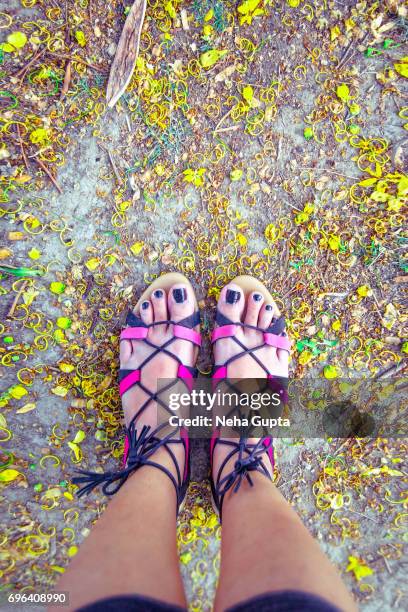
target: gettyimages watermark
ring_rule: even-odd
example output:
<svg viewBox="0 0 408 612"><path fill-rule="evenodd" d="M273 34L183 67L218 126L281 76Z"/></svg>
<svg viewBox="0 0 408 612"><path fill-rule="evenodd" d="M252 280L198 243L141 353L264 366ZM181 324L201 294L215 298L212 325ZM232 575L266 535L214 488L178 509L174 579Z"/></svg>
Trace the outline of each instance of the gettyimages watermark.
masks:
<svg viewBox="0 0 408 612"><path fill-rule="evenodd" d="M267 392L251 392L238 390L234 391L219 387L215 392L202 389L194 389L189 392L177 392L169 394L169 410L175 413L169 416L168 421L171 426L198 427L204 426L227 427L257 427L261 426L278 427L290 427L290 420L279 415L272 416L272 409L280 409L282 405L282 399L283 391ZM180 415L186 407L190 408L190 416L184 416ZM270 413L269 417L262 417L263 408ZM236 380L233 386L238 386Z"/></svg>
<svg viewBox="0 0 408 612"><path fill-rule="evenodd" d="M269 435L276 437L344 438L365 437L408 437L408 378L401 377L384 381L368 379L347 379L327 380L323 378L292 380L282 378L262 379L212 379L200 377L196 379L167 379L158 381L158 424L166 423L170 428L185 427L192 438L210 438L215 427L221 429L223 435L231 437L247 436L258 437Z"/></svg>

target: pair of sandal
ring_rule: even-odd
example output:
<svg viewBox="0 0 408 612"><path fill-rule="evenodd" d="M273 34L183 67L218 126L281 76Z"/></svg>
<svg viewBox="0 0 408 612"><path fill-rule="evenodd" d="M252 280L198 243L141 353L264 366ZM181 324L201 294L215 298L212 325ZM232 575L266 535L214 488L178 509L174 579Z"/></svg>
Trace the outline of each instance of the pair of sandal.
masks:
<svg viewBox="0 0 408 612"><path fill-rule="evenodd" d="M81 475L73 479L73 484L82 485L78 492L79 496L90 492L100 484L105 495L114 495L132 473L144 465L149 465L161 470L169 477L175 488L178 514L185 498L190 477L189 437L184 427L166 433L162 431L169 426L165 422L154 429L147 425L137 427L137 419L153 401L170 412L160 396L162 391L152 390L142 383L142 370L157 354L164 353L178 363L177 377L191 388L192 379L197 376L196 368L184 364L181 358L170 350L171 345L178 340L189 341L196 349L196 358L201 342L201 336L199 332L200 314L195 296L195 310L193 314L179 321L166 320L147 323L142 320L140 312L147 299L160 289L168 291L176 282L186 285L193 291L189 280L179 273L170 273L157 278L142 295L134 310L129 312L126 319L126 327L121 331L120 342L139 340L150 347L150 352L137 369L120 369L119 374L119 388L121 397L130 389L137 386L148 396L132 419L126 431L123 468L117 471L102 473L80 471ZM271 480L274 464L272 437L263 437L252 443L242 435L239 440L221 439L218 431L214 431L210 445L211 467L211 485L214 508L221 518L224 497L229 490L237 491L245 479L252 486L251 472L260 472ZM290 352L290 342L286 335L284 316L273 317L271 324L265 328L242 322L232 321L217 309L216 318L217 327L213 331L211 340L213 344L225 338L232 338L240 350L222 363L214 366L213 379L228 379L228 365L246 355L251 356L262 369L267 378L275 378L256 353L267 346ZM232 281L247 296L254 291L269 303L274 303L270 293L260 281L248 276L239 276ZM252 347L247 346L235 335L240 327L263 333L263 342ZM172 336L162 344L155 344L148 337L149 329L161 325L172 326ZM229 447L216 475L213 474L213 461L215 449L219 444ZM164 465L154 460L154 455L162 447L167 453L175 467L175 475ZM182 445L185 453L184 469L182 474L174 450L174 445ZM270 464L269 470L264 461L265 454Z"/></svg>

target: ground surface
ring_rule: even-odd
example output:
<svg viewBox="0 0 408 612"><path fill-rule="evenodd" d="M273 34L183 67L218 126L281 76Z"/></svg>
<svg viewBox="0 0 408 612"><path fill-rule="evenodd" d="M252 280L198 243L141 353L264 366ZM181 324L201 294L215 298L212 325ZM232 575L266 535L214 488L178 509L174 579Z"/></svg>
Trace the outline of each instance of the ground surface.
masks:
<svg viewBox="0 0 408 612"><path fill-rule="evenodd" d="M204 315L205 348L200 359L200 370L210 371L209 333L218 289L237 273L250 273L265 281L283 309L296 345L291 366L293 376L374 378L403 371L407 349L402 294L407 268L403 222L407 195L406 158L407 93L403 58L407 26L405 10L395 2L258 2L263 13L241 24L236 2L149 2L139 63L127 92L114 110L105 110L104 95L107 76L124 19L122 2L34 2L2 2L0 41L19 31L29 39L9 39L21 49L3 47L0 71L2 120L2 199L0 356L3 364L0 381L1 502L0 573L4 587L50 589L106 504L99 492L78 501L71 479L76 467L116 466L123 446L120 405L116 387L118 336L125 312L152 277L175 268L192 278ZM278 439L276 482L343 574L364 611L407 609L404 557L406 506L405 439L354 440ZM181 565L192 610L210 610L219 558L219 527L208 500L206 442L194 442L193 484L179 526ZM62 193L50 181L43 167L55 176ZM185 10L190 29L183 29L180 16ZM68 93L61 95L65 77Z"/></svg>

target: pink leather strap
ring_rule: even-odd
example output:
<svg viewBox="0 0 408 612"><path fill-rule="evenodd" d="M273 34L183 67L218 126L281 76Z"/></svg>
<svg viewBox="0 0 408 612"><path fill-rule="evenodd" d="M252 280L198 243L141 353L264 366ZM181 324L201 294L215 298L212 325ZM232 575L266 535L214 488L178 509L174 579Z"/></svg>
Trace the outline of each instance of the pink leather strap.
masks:
<svg viewBox="0 0 408 612"><path fill-rule="evenodd" d="M123 462L123 466L127 465L126 464L128 454L129 450L129 441L127 436L126 435L124 442L124 447Z"/></svg>
<svg viewBox="0 0 408 612"><path fill-rule="evenodd" d="M279 336L275 334L264 332L263 335L265 344L271 346L281 349L285 350L290 351L291 347L291 343L287 336ZM218 340L223 338L236 336L235 335L239 326L234 324L229 324L217 328L213 331L211 339L213 343Z"/></svg>
<svg viewBox="0 0 408 612"><path fill-rule="evenodd" d="M178 368L178 378L185 379L182 381L186 384L190 391L192 391L194 382L193 381L193 376L191 372L187 367L182 364L180 364Z"/></svg>
<svg viewBox="0 0 408 612"><path fill-rule="evenodd" d="M274 454L273 439L272 437L268 437L263 440L263 444L266 448L267 446L267 451L272 467L273 470L275 465Z"/></svg>
<svg viewBox="0 0 408 612"><path fill-rule="evenodd" d="M121 380L119 384L119 388L120 396L121 396L131 387L137 382L140 380L140 370L134 370L134 371L128 374L125 378Z"/></svg>
<svg viewBox="0 0 408 612"><path fill-rule="evenodd" d="M213 378L219 379L223 379L227 378L227 366L222 365L220 366L215 366L217 369L214 371L212 379Z"/></svg>
<svg viewBox="0 0 408 612"><path fill-rule="evenodd" d="M174 325L173 332L175 337L182 339L191 341L194 345L201 346L202 341L201 339L201 335L197 332L189 328L182 326L178 325Z"/></svg>
<svg viewBox="0 0 408 612"><path fill-rule="evenodd" d="M128 328L123 329L120 335L120 340L124 340L124 339L128 340L133 339L144 339L147 337L148 333L148 328L146 327L128 327Z"/></svg>
<svg viewBox="0 0 408 612"><path fill-rule="evenodd" d="M267 345L288 351L290 351L291 343L287 336L280 336L273 334L265 332L264 334L264 341Z"/></svg>
<svg viewBox="0 0 408 612"><path fill-rule="evenodd" d="M231 324L227 325L221 326L213 330L211 338L211 340L213 343L219 339L227 337L231 337L235 336L239 326L234 324Z"/></svg>

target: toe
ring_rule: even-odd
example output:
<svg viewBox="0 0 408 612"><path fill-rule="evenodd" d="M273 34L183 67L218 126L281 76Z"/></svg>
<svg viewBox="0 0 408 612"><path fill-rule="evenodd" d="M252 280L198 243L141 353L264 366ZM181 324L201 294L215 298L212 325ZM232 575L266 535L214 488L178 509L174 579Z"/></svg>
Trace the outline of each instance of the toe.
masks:
<svg viewBox="0 0 408 612"><path fill-rule="evenodd" d="M243 292L239 286L233 283L230 283L222 289L217 305L218 311L229 319L234 322L240 322L242 319L245 303Z"/></svg>
<svg viewBox="0 0 408 612"><path fill-rule="evenodd" d="M260 311L264 301L264 299L261 293L255 291L248 295L246 306L245 324L252 326L258 326L258 320Z"/></svg>
<svg viewBox="0 0 408 612"><path fill-rule="evenodd" d="M195 300L192 288L185 284L176 284L171 287L167 297L170 320L179 321L193 314L195 309Z"/></svg>
<svg viewBox="0 0 408 612"><path fill-rule="evenodd" d="M263 305L259 315L259 327L265 330L265 329L269 328L271 324L273 319L276 315L275 309L273 304L268 303Z"/></svg>
<svg viewBox="0 0 408 612"><path fill-rule="evenodd" d="M166 321L168 318L167 306L166 295L163 289L158 288L154 291L150 297L151 302L153 306L153 318L154 322Z"/></svg>
<svg viewBox="0 0 408 612"><path fill-rule="evenodd" d="M151 324L153 321L153 307L150 301L148 300L144 300L140 306L140 316L143 322L147 325Z"/></svg>

